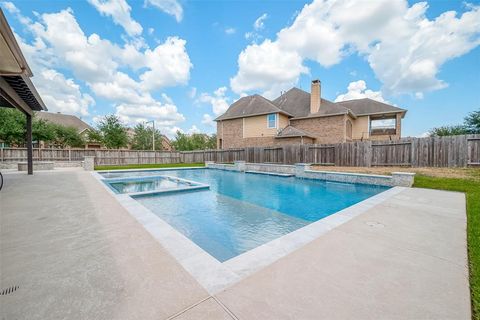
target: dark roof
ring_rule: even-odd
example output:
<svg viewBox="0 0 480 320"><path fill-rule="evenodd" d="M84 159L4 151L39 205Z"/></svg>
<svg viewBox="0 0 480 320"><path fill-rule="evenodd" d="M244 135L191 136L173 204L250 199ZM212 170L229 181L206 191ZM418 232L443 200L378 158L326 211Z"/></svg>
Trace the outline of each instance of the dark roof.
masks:
<svg viewBox="0 0 480 320"><path fill-rule="evenodd" d="M349 114L354 117L363 115L367 115L389 113L397 113L401 112L406 113L406 110L384 103L373 100L368 98L345 101L336 103L322 98L319 112L315 113L310 113L310 93L304 91L298 88L294 87L281 95L273 101L271 101L257 94L250 96L243 97L232 104L226 112L214 120L220 120L231 119L278 112L286 114L294 118L299 118L322 117L343 114Z"/></svg>
<svg viewBox="0 0 480 320"><path fill-rule="evenodd" d="M343 106L346 108L351 110L355 115L359 116L364 115L368 115L382 113L392 113L405 112L406 110L384 103L374 100L367 98L359 99L338 102L336 103Z"/></svg>
<svg viewBox="0 0 480 320"><path fill-rule="evenodd" d="M273 102L277 107L290 113L295 117L307 117L312 115L310 112L310 93L304 91L298 88L294 87L283 94L274 100ZM328 100L321 98L321 107L319 113L314 115L323 115L336 114L347 113L346 109Z"/></svg>
<svg viewBox="0 0 480 320"><path fill-rule="evenodd" d="M35 115L38 119L42 119L50 122L55 124L62 125L68 127L72 127L76 128L79 133L84 131L86 129L93 130L93 128L89 125L76 116L75 115L71 115L59 113L41 112L36 112Z"/></svg>
<svg viewBox="0 0 480 320"><path fill-rule="evenodd" d="M283 113L287 115L291 115L285 111L280 109L276 106L269 100L257 94L249 96L243 97L238 100L231 105L224 114L214 120L221 120L239 118L249 116L259 115L273 113Z"/></svg>
<svg viewBox="0 0 480 320"><path fill-rule="evenodd" d="M314 138L315 136L305 131L294 127L290 125L288 125L288 126L281 130L276 136L276 138L280 138L299 137L310 137Z"/></svg>

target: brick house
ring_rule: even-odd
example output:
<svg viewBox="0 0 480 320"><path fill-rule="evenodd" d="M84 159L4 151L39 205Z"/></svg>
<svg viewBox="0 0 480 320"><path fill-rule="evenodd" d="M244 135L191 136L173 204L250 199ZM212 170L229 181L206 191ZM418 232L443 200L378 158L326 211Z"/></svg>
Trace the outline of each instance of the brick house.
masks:
<svg viewBox="0 0 480 320"><path fill-rule="evenodd" d="M321 97L321 84L319 80L313 80L310 93L294 87L273 100L269 100L257 94L241 98L232 104L224 114L215 119L217 123L217 145L218 149L239 148L249 146L269 146L287 144L336 143L360 140L396 140L401 138L401 122L407 111L397 107L370 99L358 99L334 103Z"/></svg>

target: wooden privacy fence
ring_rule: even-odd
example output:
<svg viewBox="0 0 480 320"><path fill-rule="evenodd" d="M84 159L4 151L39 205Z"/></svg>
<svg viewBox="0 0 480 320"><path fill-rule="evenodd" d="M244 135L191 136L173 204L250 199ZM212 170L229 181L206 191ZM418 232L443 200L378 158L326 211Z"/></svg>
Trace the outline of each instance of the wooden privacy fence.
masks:
<svg viewBox="0 0 480 320"><path fill-rule="evenodd" d="M180 152L156 151L119 150L102 149L98 150L78 149L41 149L33 148L33 157L34 161L83 161L85 156L95 156L95 165L116 165L143 164L160 163L158 164L181 163ZM27 157L27 152L26 148L0 148L0 162L13 162L26 161Z"/></svg>
<svg viewBox="0 0 480 320"><path fill-rule="evenodd" d="M294 145L259 147L251 147L221 150L183 151L184 152L121 150L50 149L34 149L34 160L55 161L82 161L84 156L95 156L95 165L116 165L158 163L162 164L171 163L192 163L208 161L223 162L232 162L239 160L255 163L277 163L281 164L310 163L325 165L369 167L374 166L448 167L463 167L480 165L480 135L463 135L461 136L417 138L406 138L395 141L362 141L334 144ZM26 149L18 148L2 148L0 152L0 162L17 162L26 160Z"/></svg>

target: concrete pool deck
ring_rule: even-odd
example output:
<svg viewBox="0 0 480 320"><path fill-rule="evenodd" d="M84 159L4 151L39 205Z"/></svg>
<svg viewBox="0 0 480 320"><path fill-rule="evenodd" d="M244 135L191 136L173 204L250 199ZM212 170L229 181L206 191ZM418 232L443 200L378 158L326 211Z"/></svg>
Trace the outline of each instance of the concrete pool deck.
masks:
<svg viewBox="0 0 480 320"><path fill-rule="evenodd" d="M16 173L5 173L5 187L0 193L0 289L16 285L20 287L16 292L0 297L0 319L277 319L425 319L470 319L470 311L466 243L466 225L465 198L463 194L422 189L406 189L234 285L213 296L209 295L155 239L142 227L90 173L80 170L38 172L33 176Z"/></svg>

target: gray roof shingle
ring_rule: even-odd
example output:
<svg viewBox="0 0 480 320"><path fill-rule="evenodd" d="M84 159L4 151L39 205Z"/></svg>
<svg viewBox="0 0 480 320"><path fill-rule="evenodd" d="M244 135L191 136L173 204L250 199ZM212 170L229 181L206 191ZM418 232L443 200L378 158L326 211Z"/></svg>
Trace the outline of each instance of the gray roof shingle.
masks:
<svg viewBox="0 0 480 320"><path fill-rule="evenodd" d="M321 107L319 112L315 114L310 114L310 93L304 91L298 88L294 87L274 100L273 102L277 107L286 111L293 115L295 117L307 117L315 115L316 116L335 114L347 113L347 111L344 107L336 105L336 104L328 100L321 98Z"/></svg>
<svg viewBox="0 0 480 320"><path fill-rule="evenodd" d="M220 120L231 119L249 116L259 115L271 113L282 113L291 116L289 113L281 109L276 106L269 100L257 94L249 96L243 97L238 100L231 105L224 114L216 118L215 120Z"/></svg>
<svg viewBox="0 0 480 320"><path fill-rule="evenodd" d="M406 113L406 110L384 103L367 98L338 102L332 102L326 99L321 98L321 106L319 112L315 113L310 113L310 93L304 91L298 88L294 87L272 101L269 100L257 94L249 96L243 97L232 104L224 114L214 120L219 120L232 119L250 116L280 112L295 118L300 118L319 117L350 113L353 117L364 115L384 113L397 113L401 112Z"/></svg>
<svg viewBox="0 0 480 320"><path fill-rule="evenodd" d="M353 113L358 116L365 115L380 113L386 113L390 112L395 113L402 112L406 112L406 110L384 103L374 100L367 98L361 99L349 100L345 101L335 103L341 105L346 108L352 110Z"/></svg>
<svg viewBox="0 0 480 320"><path fill-rule="evenodd" d="M76 128L79 133L87 129L93 130L93 128L89 125L76 116L72 115L64 114L60 113L42 112L36 112L35 115L38 119L42 119L50 122L55 124L62 125L68 127L72 127Z"/></svg>

